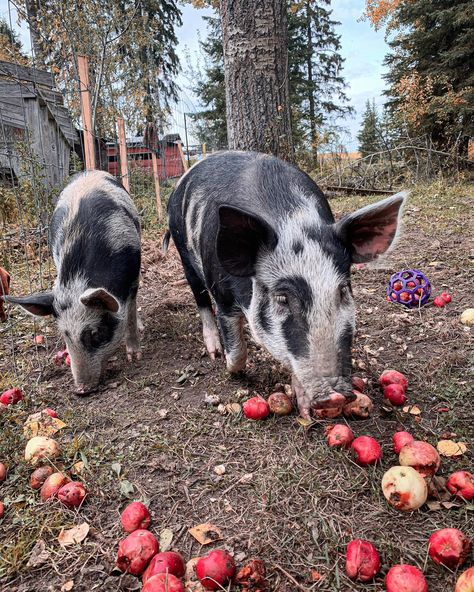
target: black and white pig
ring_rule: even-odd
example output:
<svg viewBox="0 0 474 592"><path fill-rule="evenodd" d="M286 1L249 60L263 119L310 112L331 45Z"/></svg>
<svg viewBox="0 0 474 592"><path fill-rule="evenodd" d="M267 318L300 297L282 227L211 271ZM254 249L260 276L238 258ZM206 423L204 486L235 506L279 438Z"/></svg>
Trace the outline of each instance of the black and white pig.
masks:
<svg viewBox="0 0 474 592"><path fill-rule="evenodd" d="M325 197L310 177L297 168L274 157L250 152L227 151L210 156L190 169L179 182L170 199L168 207L169 230L180 255L186 276L195 297L202 321L204 342L212 359L221 354L222 347L212 308L210 293L216 302L217 319L222 337L228 370L236 373L245 367L247 351L243 330L244 320L248 321L253 338L292 371L294 388L301 416L308 418L314 409L339 406L353 398L351 386L351 348L355 323L355 307L351 289L350 270L352 263L371 261L390 247L397 231L401 209L406 196L403 192L361 209L336 222Z"/></svg>
<svg viewBox="0 0 474 592"><path fill-rule="evenodd" d="M54 315L69 352L76 391L81 394L88 393L97 387L108 359L125 339L128 360L141 358L136 302L139 280L141 252L140 243L140 225L138 213L128 193L114 177L102 171L90 171L75 175L60 195L51 219L49 236L50 246L57 271L57 277L52 291L22 297L4 296L5 301L20 305L30 313L37 316Z"/></svg>

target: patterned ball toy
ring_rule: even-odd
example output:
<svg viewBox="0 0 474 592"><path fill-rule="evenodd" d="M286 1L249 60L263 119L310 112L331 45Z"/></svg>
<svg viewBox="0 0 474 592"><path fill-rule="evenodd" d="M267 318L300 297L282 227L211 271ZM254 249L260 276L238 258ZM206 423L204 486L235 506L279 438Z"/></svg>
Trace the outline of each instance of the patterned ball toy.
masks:
<svg viewBox="0 0 474 592"><path fill-rule="evenodd" d="M396 273L391 276L387 289L387 299L394 303L399 303L411 308L422 306L428 301L431 291L431 286L426 276L421 271L414 269L409 270L404 270Z"/></svg>

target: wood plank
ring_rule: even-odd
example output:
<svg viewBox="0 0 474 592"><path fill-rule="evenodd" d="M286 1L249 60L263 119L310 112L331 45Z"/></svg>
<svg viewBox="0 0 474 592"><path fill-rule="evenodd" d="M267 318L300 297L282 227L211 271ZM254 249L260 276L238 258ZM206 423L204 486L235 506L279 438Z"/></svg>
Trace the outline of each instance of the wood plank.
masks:
<svg viewBox="0 0 474 592"><path fill-rule="evenodd" d="M80 83L80 91L83 126L84 149L86 165L86 170L95 169L95 150L92 125L90 98L88 61L86 57L82 56L78 56L78 63Z"/></svg>
<svg viewBox="0 0 474 592"><path fill-rule="evenodd" d="M157 211L158 220L160 221L162 217L162 209L160 189L159 175L157 158L156 153L153 149L152 151L152 159L153 173L155 188Z"/></svg>
<svg viewBox="0 0 474 592"><path fill-rule="evenodd" d="M130 193L130 184L128 168L126 145L125 123L123 118L117 118L118 136L118 140L120 156L121 176L122 183L126 190Z"/></svg>
<svg viewBox="0 0 474 592"><path fill-rule="evenodd" d="M52 88L54 85L54 80L53 75L49 72L29 67L22 66L4 61L0 61L0 76L9 78L15 80L21 80L34 82L41 85L45 85Z"/></svg>

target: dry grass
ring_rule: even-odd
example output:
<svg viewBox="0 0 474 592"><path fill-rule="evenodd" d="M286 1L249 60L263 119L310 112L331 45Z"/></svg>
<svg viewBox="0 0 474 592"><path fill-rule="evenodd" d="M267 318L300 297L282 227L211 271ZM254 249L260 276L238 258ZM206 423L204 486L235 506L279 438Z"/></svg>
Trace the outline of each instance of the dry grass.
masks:
<svg viewBox="0 0 474 592"><path fill-rule="evenodd" d="M145 241L141 306L146 328L144 361L137 367L125 367L122 351L110 369L102 392L85 400L74 397L68 370L54 368L47 362L57 346L51 324L47 351L31 349L32 324L18 312L13 313L21 328L14 335L18 383L25 387L28 400L0 417L0 458L9 466L9 477L0 490L7 512L0 526L0 591L5 592L48 592L73 579L75 591L137 590L135 578L113 575L114 555L121 535L118 516L127 499L124 495L124 481L133 484L131 498L148 500L152 512L154 533L170 528L174 534L173 545L189 558L204 551L187 533L187 528L208 520L221 528L225 537L221 544L232 551L240 563L255 555L265 559L274 591L383 592L383 574L370 585L353 584L344 576L344 549L350 538L361 537L373 541L382 554L384 574L391 565L402 561L416 565L425 571L431 592L452 591L457 576L435 566L426 558L429 533L440 527L458 527L474 538L473 505L462 503L451 509L403 514L388 507L379 488L383 471L397 462L390 445L391 433L402 427L434 445L446 431L473 447L472 333L459 324L459 314L472 303L472 242L467 223L473 200L471 186L433 186L416 190L407 206L403 238L390 258L375 267L354 272L354 288L358 304L358 331L354 351L354 365L360 375L369 378L369 391L377 406L370 420L348 422L357 434L370 434L382 442L384 457L380 467L363 469L354 464L349 453L331 450L325 444L322 421L306 433L294 416L257 423L244 420L240 415L220 415L216 408L203 403L205 393L219 394L223 402L242 402L242 388L266 394L276 382L289 378L265 353L252 344L247 374L230 379L221 363L213 364L204 355L197 315L188 288L181 284L182 272L174 250L164 260L154 239ZM78 459L87 462L83 477L91 494L78 514L59 507L58 503L42 504L27 485L29 471L22 459L24 443L21 425L29 413L45 406L54 407L69 426L59 438L64 452L60 463L67 471ZM384 301L384 287L391 273L404 267L425 269L438 293L445 290L453 293L453 303L442 311L429 306L412 313ZM406 413L384 409L375 380L381 369L392 366L406 372L410 380L409 399L423 409L419 420ZM56 541L59 531L86 520L92 529L84 543L63 550ZM28 558L38 538L44 541L48 559L39 567L27 567ZM459 468L474 470L471 450L460 460L443 460L442 475ZM0 352L2 386L11 383L14 373L8 348ZM370 199L350 197L331 201L337 213L349 211ZM220 463L226 466L225 475L217 476L212 469ZM310 572L316 569L323 578L312 583ZM159 410L168 409L168 417L161 420Z"/></svg>

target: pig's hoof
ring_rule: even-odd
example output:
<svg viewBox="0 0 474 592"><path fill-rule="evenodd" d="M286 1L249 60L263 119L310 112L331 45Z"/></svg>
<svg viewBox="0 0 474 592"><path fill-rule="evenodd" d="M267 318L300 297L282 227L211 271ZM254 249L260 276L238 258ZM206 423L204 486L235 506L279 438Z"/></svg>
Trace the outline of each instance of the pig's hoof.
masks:
<svg viewBox="0 0 474 592"><path fill-rule="evenodd" d="M205 346L209 356L213 360L222 356L223 351L218 332L217 333L217 327L215 331L209 331L204 334L203 335Z"/></svg>
<svg viewBox="0 0 474 592"><path fill-rule="evenodd" d="M247 358L247 348L242 349L244 350L238 352L232 353L226 353L226 360L227 370L231 373L237 373L244 370L246 364Z"/></svg>
<svg viewBox="0 0 474 592"><path fill-rule="evenodd" d="M134 360L139 361L142 359L142 353L140 347L141 346L135 346L133 347L127 346L126 350L127 352L127 359L129 362L133 362Z"/></svg>

